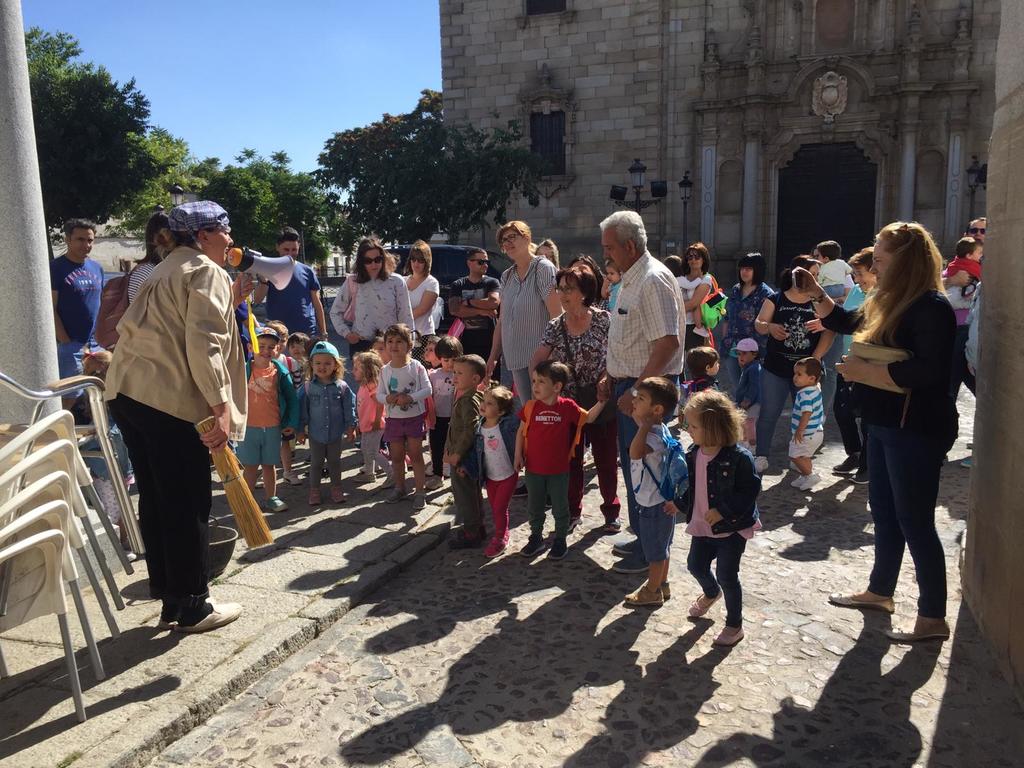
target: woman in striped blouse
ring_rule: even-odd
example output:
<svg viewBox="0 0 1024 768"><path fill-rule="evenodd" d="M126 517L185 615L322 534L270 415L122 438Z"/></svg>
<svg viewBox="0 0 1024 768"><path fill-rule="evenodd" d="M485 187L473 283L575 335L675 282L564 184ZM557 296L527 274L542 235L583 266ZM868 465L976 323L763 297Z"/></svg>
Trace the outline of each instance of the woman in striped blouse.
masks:
<svg viewBox="0 0 1024 768"><path fill-rule="evenodd" d="M512 221L503 225L497 232L498 245L515 263L501 275L501 305L487 366L488 378L492 373L500 356L506 370L510 372L520 406L531 398L531 360L540 343L549 320L561 315L562 309L555 287L556 268L548 259L536 256L530 228L524 221Z"/></svg>

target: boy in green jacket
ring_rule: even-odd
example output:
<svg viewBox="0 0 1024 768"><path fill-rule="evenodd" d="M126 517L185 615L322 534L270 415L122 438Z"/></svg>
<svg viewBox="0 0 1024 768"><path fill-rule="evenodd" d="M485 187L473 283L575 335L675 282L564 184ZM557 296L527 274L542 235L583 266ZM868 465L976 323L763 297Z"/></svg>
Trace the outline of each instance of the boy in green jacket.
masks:
<svg viewBox="0 0 1024 768"><path fill-rule="evenodd" d="M486 375L486 363L480 356L472 354L455 357L453 369L453 378L456 394L448 429L444 461L452 467L451 483L456 509L456 516L462 527L460 534L453 539L450 546L455 549L469 548L481 546L487 538L483 523L481 487L477 478L471 477L461 465L467 455L475 446L477 424L480 417L480 407L483 397L479 390L480 383Z"/></svg>

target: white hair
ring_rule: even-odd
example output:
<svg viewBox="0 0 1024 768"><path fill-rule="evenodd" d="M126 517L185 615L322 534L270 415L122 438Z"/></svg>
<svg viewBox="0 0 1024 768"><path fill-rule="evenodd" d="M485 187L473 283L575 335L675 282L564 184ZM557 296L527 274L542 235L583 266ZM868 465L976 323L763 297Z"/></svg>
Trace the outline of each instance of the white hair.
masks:
<svg viewBox="0 0 1024 768"><path fill-rule="evenodd" d="M647 234L642 218L639 213L632 211L617 211L609 216L600 223L602 233L609 229L613 229L620 244L631 242L635 245L639 254L647 252Z"/></svg>

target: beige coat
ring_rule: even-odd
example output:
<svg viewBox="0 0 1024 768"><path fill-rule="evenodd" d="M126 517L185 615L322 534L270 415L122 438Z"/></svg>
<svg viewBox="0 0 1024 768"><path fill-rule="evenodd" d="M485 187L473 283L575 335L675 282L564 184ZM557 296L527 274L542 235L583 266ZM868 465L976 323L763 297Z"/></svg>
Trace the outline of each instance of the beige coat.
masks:
<svg viewBox="0 0 1024 768"><path fill-rule="evenodd" d="M112 399L121 394L175 417L195 423L211 415L211 406L227 403L229 407L232 439L242 440L245 431L247 399L243 350L234 315L230 280L226 271L205 255L190 247L177 247L158 265L118 324L119 339L106 377L106 399Z"/></svg>

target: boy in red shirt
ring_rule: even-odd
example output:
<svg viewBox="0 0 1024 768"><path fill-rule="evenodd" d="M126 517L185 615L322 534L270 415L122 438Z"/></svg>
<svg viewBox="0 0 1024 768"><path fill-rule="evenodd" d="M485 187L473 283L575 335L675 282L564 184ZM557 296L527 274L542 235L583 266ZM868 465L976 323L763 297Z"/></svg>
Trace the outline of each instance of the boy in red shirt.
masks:
<svg viewBox="0 0 1024 768"><path fill-rule="evenodd" d="M538 364L531 377L533 399L527 402L519 413L521 423L516 440L514 469L517 473L524 465L531 533L528 543L519 553L526 557L533 557L546 550L543 535L546 502L550 500L555 521L555 537L547 558L554 560L563 558L567 552L566 538L569 524L568 493L570 461L585 424L595 421L606 403L600 400L588 411L580 408L574 400L559 395L570 379L570 369L564 363L546 360Z"/></svg>

